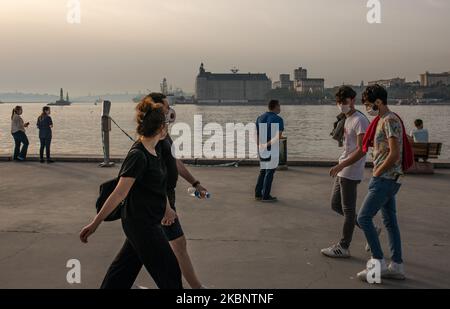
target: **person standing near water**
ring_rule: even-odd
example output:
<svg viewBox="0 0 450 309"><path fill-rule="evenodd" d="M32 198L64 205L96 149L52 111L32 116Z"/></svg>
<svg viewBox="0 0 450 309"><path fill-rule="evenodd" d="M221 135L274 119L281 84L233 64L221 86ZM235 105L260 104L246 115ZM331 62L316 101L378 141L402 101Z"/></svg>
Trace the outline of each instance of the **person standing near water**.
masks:
<svg viewBox="0 0 450 309"><path fill-rule="evenodd" d="M12 110L11 123L11 132L14 139L15 145L13 157L13 160L18 161L25 161L26 159L29 142L25 130L29 126L29 122L25 123L24 122L21 116L23 114L23 110L21 106L17 106Z"/></svg>
<svg viewBox="0 0 450 309"><path fill-rule="evenodd" d="M366 154L362 151L363 138L369 125L369 121L365 115L355 109L355 104L356 92L350 87L346 86L342 86L336 94L337 105L340 111L346 118L344 128L344 151L339 159L339 164L333 167L330 171L330 176L335 177L332 193L331 203L332 209L340 215L344 217L343 235L340 242L328 248L321 250L321 253L332 258L346 258L350 257L350 253L349 248L352 240L356 222L357 189L364 177L364 172L366 160Z"/></svg>
<svg viewBox="0 0 450 309"><path fill-rule="evenodd" d="M279 115L281 111L281 106L278 100L270 100L268 108L269 110L258 118L256 122L257 136L257 141L260 151L260 155L261 167L255 190L255 198L257 201L268 202L276 202L278 198L271 196L271 189L276 168L270 167L267 163L274 158L261 158L261 150L271 152L271 145L273 145L280 142L284 129L284 120ZM264 144L260 144L260 131L264 125L266 128L267 136L263 138ZM275 132L272 132L272 127L278 128ZM275 154L273 155L277 156L280 154Z"/></svg>
<svg viewBox="0 0 450 309"><path fill-rule="evenodd" d="M125 269L121 268L128 265L115 262L125 260L131 263L138 261L143 264L160 289L183 289L181 271L176 257L160 224L172 225L176 218L176 214L168 204L167 195L167 170L159 143L166 138L168 129L168 122L162 105L154 103L150 98L146 97L136 107L137 132L140 138L131 148L119 172L119 183L91 224L84 227L80 233L80 238L83 243L87 243L88 237L94 233L102 222L126 199L126 207L122 208L121 216L123 229L127 238L121 250L108 270L102 285L102 289L130 289L139 273L138 269ZM122 276L116 276L119 272Z"/></svg>
<svg viewBox="0 0 450 309"><path fill-rule="evenodd" d="M45 148L47 163L53 163L55 162L51 159L50 150L52 135L53 123L50 114L51 112L50 107L46 106L43 109L42 114L38 117L37 122L37 128L39 129L40 149L40 163L44 163L44 150Z"/></svg>

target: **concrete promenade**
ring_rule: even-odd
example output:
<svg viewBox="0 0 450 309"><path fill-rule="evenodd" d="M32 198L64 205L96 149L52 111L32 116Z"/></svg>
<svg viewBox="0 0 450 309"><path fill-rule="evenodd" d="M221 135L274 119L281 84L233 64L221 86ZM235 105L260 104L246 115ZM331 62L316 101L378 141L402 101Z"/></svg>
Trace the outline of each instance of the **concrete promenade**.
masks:
<svg viewBox="0 0 450 309"><path fill-rule="evenodd" d="M321 256L320 250L339 239L343 220L331 211L329 201L332 181L326 167L295 167L276 173L273 194L281 200L276 204L262 204L253 200L254 183L258 172L258 167L221 168L193 167L192 172L211 191L212 199L208 201L197 201L186 194L188 184L181 179L177 190L179 215L189 241L190 251L196 268L205 285L214 288L372 288L354 278L356 273L364 268L368 256L364 249L365 241L362 232L357 229L351 250L354 257L344 260L332 260ZM115 176L119 168L101 169L94 163L73 163L61 162L50 166L32 162L22 163L0 162L0 288L98 288L108 266L121 246L124 238L120 223L104 223L86 246L77 239L80 229L92 219L99 184ZM433 176L407 176L398 197L398 210L403 240L405 263L408 278L405 282L387 281L377 288L450 288L450 206L448 201L450 184L450 170L439 168ZM66 280L66 264L69 259L79 259L82 267L82 284L70 286ZM137 281L140 285L155 287L144 270ZM366 179L359 187L359 206L364 198L368 183ZM389 255L386 232L381 237L385 253Z"/></svg>

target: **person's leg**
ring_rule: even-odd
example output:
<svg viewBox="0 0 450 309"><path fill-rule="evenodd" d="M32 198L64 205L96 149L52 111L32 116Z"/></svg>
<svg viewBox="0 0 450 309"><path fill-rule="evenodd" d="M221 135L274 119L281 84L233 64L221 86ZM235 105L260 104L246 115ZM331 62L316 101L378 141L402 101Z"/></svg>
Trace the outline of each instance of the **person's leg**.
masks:
<svg viewBox="0 0 450 309"><path fill-rule="evenodd" d="M177 259L182 273L184 277L192 289L201 289L202 285L199 279L196 274L187 249L187 241L184 235L174 240L170 241L170 244Z"/></svg>
<svg viewBox="0 0 450 309"><path fill-rule="evenodd" d="M39 151L41 163L44 159L44 152L45 144L45 140L44 138L40 138L40 151Z"/></svg>
<svg viewBox="0 0 450 309"><path fill-rule="evenodd" d="M50 148L51 146L51 138L46 138L45 148L46 150L46 156L47 160L51 160Z"/></svg>
<svg viewBox="0 0 450 309"><path fill-rule="evenodd" d="M20 152L21 140L19 136L18 132L14 133L11 135L13 136L15 145L14 150L13 159L16 160L17 160L18 157Z"/></svg>
<svg viewBox="0 0 450 309"><path fill-rule="evenodd" d="M161 289L183 289L182 280L182 274L176 257L161 227L159 226L151 226L139 231L133 230L132 235L133 239L130 239L140 259L158 287ZM131 234L127 232L127 236L131 236Z"/></svg>
<svg viewBox="0 0 450 309"><path fill-rule="evenodd" d="M273 180L273 178L276 170L274 169L268 169L265 174L263 188L262 192L263 196L263 199L268 199L271 195L270 196Z"/></svg>
<svg viewBox="0 0 450 309"><path fill-rule="evenodd" d="M21 149L19 157L23 159L26 159L28 147L29 146L29 142L27 137L25 133L26 132L20 131L19 130L20 134L20 138L23 145L22 144L22 149Z"/></svg>
<svg viewBox="0 0 450 309"><path fill-rule="evenodd" d="M202 288L202 285L196 274L187 249L187 241L182 228L181 223L178 217L171 226L162 226L165 235L169 241L171 247L177 259L182 273L184 277L192 289L198 289ZM167 195L170 207L176 212L176 195L175 190L168 190Z"/></svg>
<svg viewBox="0 0 450 309"><path fill-rule="evenodd" d="M109 268L101 285L101 289L130 289L135 281L143 265L136 252L129 240L126 240L122 248Z"/></svg>
<svg viewBox="0 0 450 309"><path fill-rule="evenodd" d="M403 264L402 253L401 236L397 218L396 207L396 195L401 185L397 183L393 183L394 190L394 194L390 199L382 208L382 212L383 222L388 232L389 244L392 257L392 261L398 264Z"/></svg>
<svg viewBox="0 0 450 309"><path fill-rule="evenodd" d="M344 217L343 236L340 242L340 245L347 250L350 246L352 240L355 227L356 219L356 211L357 191L357 187L360 181L356 181L344 178L340 178L341 188L342 205Z"/></svg>
<svg viewBox="0 0 450 309"><path fill-rule="evenodd" d="M263 194L262 192L264 183L265 173L266 175L266 170L264 169L260 169L260 173L258 177L256 186L255 191L255 197L260 198L262 198Z"/></svg>
<svg viewBox="0 0 450 309"><path fill-rule="evenodd" d="M388 201L385 190L384 181L382 178L377 178L373 177L369 185L369 191L364 201L361 209L358 216L358 222L365 235L372 252L372 257L379 260L383 259L384 257L377 232L374 224L373 219L384 204Z"/></svg>
<svg viewBox="0 0 450 309"><path fill-rule="evenodd" d="M332 210L339 214L343 216L344 214L342 207L341 198L341 192L340 177L336 177L333 184L331 200L331 206Z"/></svg>

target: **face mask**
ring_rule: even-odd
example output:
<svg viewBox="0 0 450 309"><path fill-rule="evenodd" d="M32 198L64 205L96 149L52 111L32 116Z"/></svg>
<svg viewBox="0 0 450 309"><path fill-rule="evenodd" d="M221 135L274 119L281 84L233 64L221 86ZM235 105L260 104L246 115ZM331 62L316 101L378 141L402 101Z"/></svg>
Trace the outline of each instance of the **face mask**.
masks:
<svg viewBox="0 0 450 309"><path fill-rule="evenodd" d="M377 106L375 104L374 106L370 106L372 107L368 110L367 111L369 115L375 117L379 115L379 110Z"/></svg>
<svg viewBox="0 0 450 309"><path fill-rule="evenodd" d="M176 113L174 109L173 108L169 108L169 110L167 114L166 115L166 122L169 123L174 123L176 120Z"/></svg>
<svg viewBox="0 0 450 309"><path fill-rule="evenodd" d="M350 106L348 105L340 105L339 103L338 108L341 112L341 113L348 114L351 110Z"/></svg>

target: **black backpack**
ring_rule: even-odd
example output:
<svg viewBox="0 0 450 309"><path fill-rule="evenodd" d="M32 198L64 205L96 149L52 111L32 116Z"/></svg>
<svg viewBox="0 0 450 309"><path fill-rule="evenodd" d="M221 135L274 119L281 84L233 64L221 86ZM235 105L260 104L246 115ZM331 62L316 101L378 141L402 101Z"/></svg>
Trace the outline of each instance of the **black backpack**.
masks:
<svg viewBox="0 0 450 309"><path fill-rule="evenodd" d="M121 177L117 177L104 183L100 185L99 192L99 196L96 202L96 208L97 214L100 212L104 204L109 197L115 189ZM115 221L121 219L121 214L122 210L126 205L128 199L128 195L117 207L104 221L109 222ZM133 189L131 187L130 191ZM137 148L133 148L132 150Z"/></svg>

